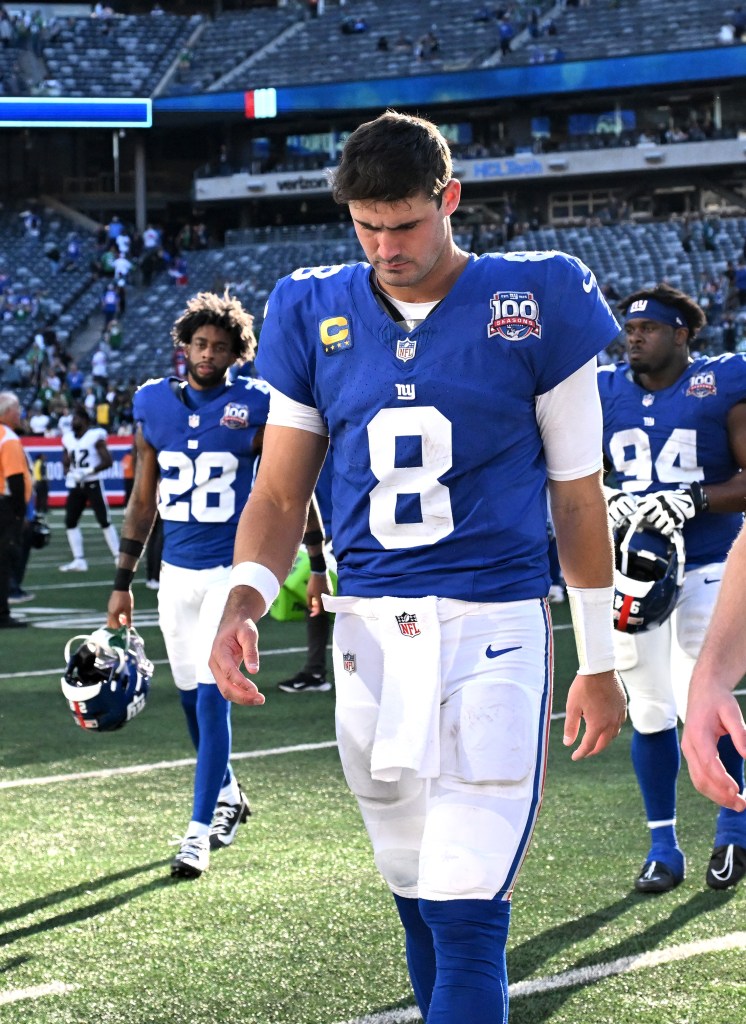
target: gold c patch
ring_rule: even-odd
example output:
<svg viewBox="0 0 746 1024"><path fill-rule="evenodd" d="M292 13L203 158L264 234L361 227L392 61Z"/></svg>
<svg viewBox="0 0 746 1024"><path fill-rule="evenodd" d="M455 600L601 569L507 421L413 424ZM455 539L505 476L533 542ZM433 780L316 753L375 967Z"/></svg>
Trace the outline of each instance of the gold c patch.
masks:
<svg viewBox="0 0 746 1024"><path fill-rule="evenodd" d="M353 344L350 325L346 317L341 316L327 318L320 322L319 333L324 353L328 355L353 348Z"/></svg>

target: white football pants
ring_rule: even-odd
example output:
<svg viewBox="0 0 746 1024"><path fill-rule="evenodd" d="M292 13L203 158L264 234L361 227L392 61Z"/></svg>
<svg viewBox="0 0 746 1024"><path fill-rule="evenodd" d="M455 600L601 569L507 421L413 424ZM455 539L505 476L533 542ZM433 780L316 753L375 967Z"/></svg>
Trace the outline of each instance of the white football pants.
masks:
<svg viewBox="0 0 746 1024"><path fill-rule="evenodd" d="M722 563L714 563L687 571L681 594L672 615L661 625L643 633L634 634L614 633L616 665L629 698L628 709L630 720L637 731L644 734L656 733L676 727L678 719L684 721L690 680L716 600L723 568Z"/></svg>
<svg viewBox="0 0 746 1024"><path fill-rule="evenodd" d="M346 779L358 802L372 843L377 866L393 892L403 897L436 900L509 898L527 851L542 799L551 699L552 671L552 639L548 607L543 599L490 605L434 598L434 625L419 636L411 635L415 627L403 614L404 644L436 644L437 658L421 660L435 665L440 677L436 693L434 738L439 764L430 778L419 777L415 768L402 768L399 781L379 781L370 774L374 742L398 723L379 722L387 652L381 638L392 628L391 599L336 598L324 603L336 613L333 651L337 700L336 717L339 750ZM396 602L406 614L408 601ZM406 694L399 703L407 708ZM392 704L387 696L389 719Z"/></svg>
<svg viewBox="0 0 746 1024"><path fill-rule="evenodd" d="M158 595L159 623L163 635L171 671L177 688L181 690L194 690L199 683L216 683L208 664L212 644L218 628L229 590L228 581L230 565L198 570L187 569L162 562Z"/></svg>

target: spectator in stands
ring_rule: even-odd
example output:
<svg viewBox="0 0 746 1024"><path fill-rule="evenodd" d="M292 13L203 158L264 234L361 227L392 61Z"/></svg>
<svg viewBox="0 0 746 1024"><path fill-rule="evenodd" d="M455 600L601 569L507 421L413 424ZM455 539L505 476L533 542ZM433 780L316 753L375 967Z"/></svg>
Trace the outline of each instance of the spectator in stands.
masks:
<svg viewBox="0 0 746 1024"><path fill-rule="evenodd" d="M133 488L136 460L136 446L134 442L129 451L125 453L121 461L121 465L124 491L124 506L127 506Z"/></svg>
<svg viewBox="0 0 746 1024"><path fill-rule="evenodd" d="M102 343L99 343L99 345L93 354L91 364L91 370L94 382L100 389L106 389L108 382L108 373L107 356Z"/></svg>
<svg viewBox="0 0 746 1024"><path fill-rule="evenodd" d="M101 300L101 305L104 316L104 326L108 325L117 315L119 308L119 297L118 292L113 282L110 282L107 286Z"/></svg>
<svg viewBox="0 0 746 1024"><path fill-rule="evenodd" d="M511 51L511 44L515 34L514 28L507 15L504 15L499 24L499 39L501 55L505 58Z"/></svg>
<svg viewBox="0 0 746 1024"><path fill-rule="evenodd" d="M109 242L116 242L116 240L125 228L116 214L111 217L111 221L106 228L106 236Z"/></svg>
<svg viewBox="0 0 746 1024"><path fill-rule="evenodd" d="M85 377L84 373L80 370L75 362L71 361L68 368L66 376L66 386L69 397L73 400L79 400L82 396Z"/></svg>
<svg viewBox="0 0 746 1024"><path fill-rule="evenodd" d="M44 436L49 425L50 420L50 416L45 410L43 400L37 399L32 403L31 412L28 422L31 434L35 436Z"/></svg>

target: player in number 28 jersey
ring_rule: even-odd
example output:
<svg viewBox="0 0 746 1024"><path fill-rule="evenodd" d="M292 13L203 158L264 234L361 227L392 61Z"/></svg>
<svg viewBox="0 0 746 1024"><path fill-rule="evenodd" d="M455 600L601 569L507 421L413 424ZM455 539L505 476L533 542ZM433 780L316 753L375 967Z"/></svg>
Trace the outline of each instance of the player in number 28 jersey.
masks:
<svg viewBox="0 0 746 1024"><path fill-rule="evenodd" d="M209 866L209 850L229 845L250 810L230 766L230 706L220 694L206 660L226 596L236 525L252 485L268 408L268 388L262 381L239 377L230 384L228 370L234 363L252 357L255 347L251 316L233 299L203 292L192 299L172 330L173 342L184 350L187 368L186 381L170 378L146 382L134 398L137 454L135 479L123 526L118 568L108 609L110 626L132 619L130 583L157 510L163 522L163 560L158 597L160 623L173 676L197 753L192 817L170 871L176 877L197 877Z"/></svg>

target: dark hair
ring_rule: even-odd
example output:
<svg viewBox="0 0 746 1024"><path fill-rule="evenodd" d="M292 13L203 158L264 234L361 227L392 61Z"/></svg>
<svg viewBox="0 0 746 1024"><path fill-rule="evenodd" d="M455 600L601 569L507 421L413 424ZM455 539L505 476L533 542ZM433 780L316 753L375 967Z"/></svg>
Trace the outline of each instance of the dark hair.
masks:
<svg viewBox="0 0 746 1024"><path fill-rule="evenodd" d="M76 403L71 410L71 416L83 418L90 423L92 422L92 417L85 405L81 403Z"/></svg>
<svg viewBox="0 0 746 1024"><path fill-rule="evenodd" d="M243 307L238 299L230 296L226 290L222 297L212 292L200 292L189 301L185 310L174 324L171 334L175 347L182 347L189 344L195 331L201 327L208 325L219 327L226 331L230 338L233 354L244 361L252 359L255 355L257 342L253 330L253 316Z"/></svg>
<svg viewBox="0 0 746 1024"><path fill-rule="evenodd" d="M642 289L625 297L619 302L617 307L621 313L626 314L632 303L639 300L652 299L665 305L676 309L685 320L689 333L690 342L705 325L707 321L704 311L698 303L687 294L663 282L650 289Z"/></svg>
<svg viewBox="0 0 746 1024"><path fill-rule="evenodd" d="M346 140L338 168L331 174L332 196L338 204L360 201L395 202L422 193L440 204L442 192L452 177L452 161L448 143L434 124L422 118L388 110L374 120L360 125Z"/></svg>

